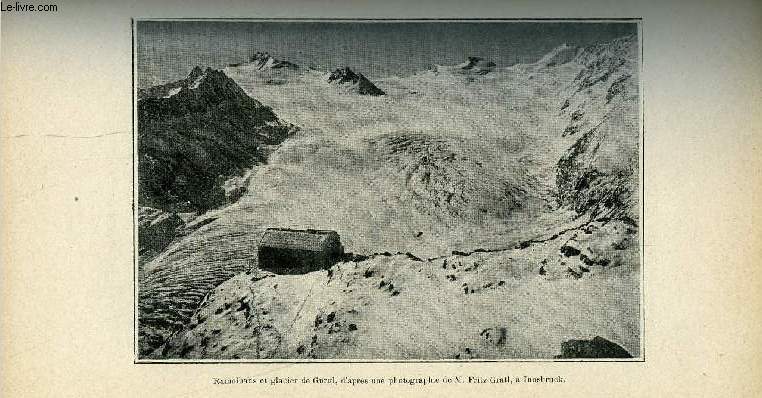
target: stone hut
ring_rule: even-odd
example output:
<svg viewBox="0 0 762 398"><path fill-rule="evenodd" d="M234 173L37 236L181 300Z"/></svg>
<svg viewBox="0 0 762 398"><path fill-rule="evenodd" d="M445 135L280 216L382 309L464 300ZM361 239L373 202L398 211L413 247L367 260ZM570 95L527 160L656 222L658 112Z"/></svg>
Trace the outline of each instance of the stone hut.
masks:
<svg viewBox="0 0 762 398"><path fill-rule="evenodd" d="M258 249L258 260L259 268L279 274L301 274L330 267L334 263L342 257L344 250L338 233L334 231L309 229L305 230L298 230L282 228L268 228L260 239Z"/></svg>

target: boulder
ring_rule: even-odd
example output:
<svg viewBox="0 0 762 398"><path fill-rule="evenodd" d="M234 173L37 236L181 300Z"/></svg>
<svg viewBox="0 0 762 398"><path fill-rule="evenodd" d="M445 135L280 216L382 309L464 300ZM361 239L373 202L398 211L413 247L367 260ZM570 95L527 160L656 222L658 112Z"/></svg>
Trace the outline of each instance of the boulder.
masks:
<svg viewBox="0 0 762 398"><path fill-rule="evenodd" d="M569 340L561 344L561 354L554 357L561 359L592 358L632 358L632 355L627 352L624 348L619 345L599 336L595 336L592 340Z"/></svg>

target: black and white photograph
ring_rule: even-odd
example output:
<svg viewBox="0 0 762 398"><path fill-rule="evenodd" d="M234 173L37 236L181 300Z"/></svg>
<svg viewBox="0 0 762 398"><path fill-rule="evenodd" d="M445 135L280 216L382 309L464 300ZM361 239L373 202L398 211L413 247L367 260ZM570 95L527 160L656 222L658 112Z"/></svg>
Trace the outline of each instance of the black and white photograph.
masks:
<svg viewBox="0 0 762 398"><path fill-rule="evenodd" d="M641 20L421 20L137 19L133 23L135 288L135 348L137 361L405 361L642 360L643 352L642 85Z"/></svg>
<svg viewBox="0 0 762 398"><path fill-rule="evenodd" d="M0 397L243 397L557 397L580 398L641 397L762 397L762 167L762 1L655 1L337 0L122 0L13 1L0 3Z"/></svg>

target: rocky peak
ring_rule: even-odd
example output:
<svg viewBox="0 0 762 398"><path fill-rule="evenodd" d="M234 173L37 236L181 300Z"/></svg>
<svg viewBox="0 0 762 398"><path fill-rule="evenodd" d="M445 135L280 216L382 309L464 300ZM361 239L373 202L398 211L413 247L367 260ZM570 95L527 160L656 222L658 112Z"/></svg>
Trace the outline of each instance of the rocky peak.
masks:
<svg viewBox="0 0 762 398"><path fill-rule="evenodd" d="M194 81L200 77L204 74L204 70L199 66L195 66L189 74L187 78L184 80L189 81Z"/></svg>
<svg viewBox="0 0 762 398"><path fill-rule="evenodd" d="M243 89L222 71L210 68L203 70L197 66L189 74L186 78L175 82L145 90L142 96L139 95L139 108L151 113L158 112L163 116L182 114L188 112L201 112L225 104L245 104L252 109L265 108L260 102L248 96Z"/></svg>
<svg viewBox="0 0 762 398"><path fill-rule="evenodd" d="M255 66L258 70L287 68L290 69L297 69L298 65L288 61L278 59L272 56L267 52L257 52L251 56L249 62Z"/></svg>
<svg viewBox="0 0 762 398"><path fill-rule="evenodd" d="M348 67L339 68L330 74L328 81L329 83L342 84L349 84L356 85L357 92L362 95L370 95L374 96L385 95L385 92L376 86L361 73L356 73Z"/></svg>
<svg viewBox="0 0 762 398"><path fill-rule="evenodd" d="M330 74L328 81L329 83L334 82L341 84L349 82L353 83L357 83L362 75L358 75L347 66L343 68L339 68Z"/></svg>
<svg viewBox="0 0 762 398"><path fill-rule="evenodd" d="M223 184L226 179L262 160L264 155L259 146L279 144L293 132L294 127L282 122L272 110L250 96L222 71L209 68L203 70L197 67L184 79L162 86L150 89L151 95L138 100L137 107L138 113L140 196L141 205L168 211L192 211L201 212L228 203L227 193Z"/></svg>
<svg viewBox="0 0 762 398"><path fill-rule="evenodd" d="M184 97L191 96L196 97L204 95L213 95L219 99L246 96L245 92L231 79L224 74L224 72L210 68L203 69L198 66L194 67L186 78L173 82L145 89L138 90L138 100L155 99L166 99L179 96Z"/></svg>
<svg viewBox="0 0 762 398"><path fill-rule="evenodd" d="M185 91L192 91L198 96L203 96L210 100L214 100L211 102L218 102L227 99L250 98L239 85L226 75L223 71L208 68L201 74L191 81L192 73L186 81Z"/></svg>

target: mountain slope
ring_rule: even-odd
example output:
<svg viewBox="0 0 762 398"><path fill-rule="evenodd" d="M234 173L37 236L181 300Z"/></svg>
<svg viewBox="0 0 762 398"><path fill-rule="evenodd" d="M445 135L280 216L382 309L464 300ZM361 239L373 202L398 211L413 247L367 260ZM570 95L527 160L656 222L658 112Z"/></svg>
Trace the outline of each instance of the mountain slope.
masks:
<svg viewBox="0 0 762 398"><path fill-rule="evenodd" d="M196 215L236 200L248 189L248 181L243 174L257 164L264 163L270 146L281 143L296 130L294 126L282 122L272 110L246 94L235 82L220 71L196 67L186 79L140 91L138 105L139 247L140 294L138 298L141 347L151 346L151 341L163 341L163 336L177 324L181 325L183 311L193 312L200 301L195 292L201 291L201 296L221 282L244 269L233 262L215 269L206 269L202 275L190 273L169 275L155 272L146 264L177 240L210 222L213 217L187 224ZM167 278L177 280L176 289L167 286ZM183 279L183 275L196 277Z"/></svg>
<svg viewBox="0 0 762 398"><path fill-rule="evenodd" d="M138 97L138 118L139 202L141 206L147 206L173 211L203 211L227 203L222 186L226 178L239 174L256 163L264 161L261 147L280 143L293 131L293 127L280 121L270 108L251 98L232 80L220 71L209 69L202 71L197 66L185 80L143 91Z"/></svg>
<svg viewBox="0 0 762 398"><path fill-rule="evenodd" d="M639 148L640 138L637 42L635 36L628 36L606 44L585 49L578 54L575 60L583 67L562 94L561 114L569 119L562 135L572 137L575 141L559 161L557 167L557 185L560 202L573 208L580 213L588 213L593 216L624 217L635 220L639 219L638 198Z"/></svg>
<svg viewBox="0 0 762 398"><path fill-rule="evenodd" d="M568 231L547 242L528 243L526 247L492 252L457 253L425 261L409 254L377 255L365 260L340 262L329 270L300 275L280 275L259 271L243 273L225 282L208 295L188 324L155 353L166 358L266 359L270 358L317 359L379 359L551 358L561 353L564 341L601 336L622 345L630 355L639 356L639 293L637 287L637 246L631 238L635 230L620 222L593 222L581 228ZM599 250L615 244L618 249L612 252ZM580 249L580 253L569 253L568 244Z"/></svg>

